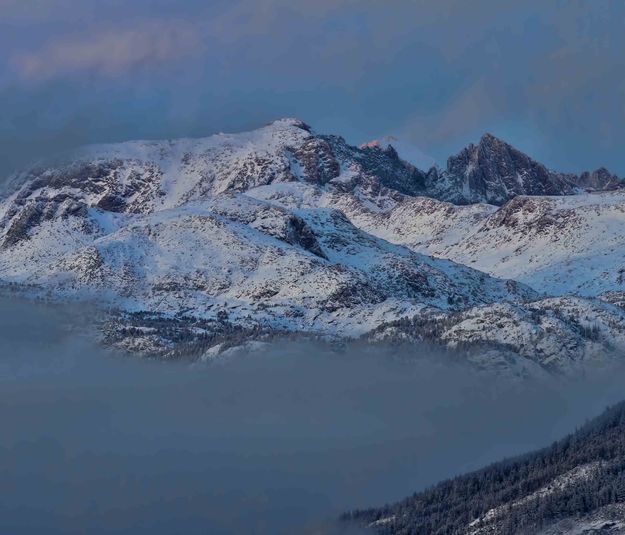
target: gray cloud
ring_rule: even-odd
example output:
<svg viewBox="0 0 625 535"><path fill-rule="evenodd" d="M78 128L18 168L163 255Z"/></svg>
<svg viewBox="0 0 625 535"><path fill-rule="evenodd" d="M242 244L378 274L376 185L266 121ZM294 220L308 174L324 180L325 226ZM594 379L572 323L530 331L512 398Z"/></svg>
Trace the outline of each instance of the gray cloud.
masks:
<svg viewBox="0 0 625 535"><path fill-rule="evenodd" d="M488 130L554 168L576 172L604 165L625 176L620 144L625 135L625 66L623 58L625 7L621 2L568 1L504 3L493 0L460 1L346 0L313 2L277 0L218 0L208 3L194 0L174 4L165 0L102 3L91 0L26 0L22 3L5 1L0 24L0 47L16 62L6 66L0 58L1 114L0 137L9 165L0 160L0 167L15 169L28 156L37 159L41 140L53 139L41 150L83 142L110 141L141 137L168 137L198 135L251 128L279 116L300 116L320 131L342 134L354 144L393 133L443 163L446 157ZM159 31L148 28L154 16L163 21L184 21L178 31L160 41ZM119 54L100 54L119 41ZM74 50L73 44L85 42L84 50Z"/></svg>
<svg viewBox="0 0 625 535"><path fill-rule="evenodd" d="M619 2L575 2L523 3L510 8L482 2L470 5L472 13L454 12L436 44L448 63L441 68L461 74L441 102L427 110L417 109L409 114L402 129L440 158L489 130L511 141L551 166L570 171L607 164L623 175L625 168L618 151L625 121L625 108L622 104L625 94L625 62L620 51L624 44L622 32L618 29L625 20L625 7Z"/></svg>
<svg viewBox="0 0 625 535"><path fill-rule="evenodd" d="M65 7L69 6L68 0L0 0L0 15L12 21L21 20L40 20L48 18L55 12L57 13Z"/></svg>
<svg viewBox="0 0 625 535"><path fill-rule="evenodd" d="M16 52L12 57L11 63L21 78L30 81L42 81L70 74L94 74L106 77L120 76L137 69L162 65L200 52L202 42L196 29L188 23L171 21L154 21L127 28L107 28L77 36L58 36L48 42L40 49L33 52Z"/></svg>

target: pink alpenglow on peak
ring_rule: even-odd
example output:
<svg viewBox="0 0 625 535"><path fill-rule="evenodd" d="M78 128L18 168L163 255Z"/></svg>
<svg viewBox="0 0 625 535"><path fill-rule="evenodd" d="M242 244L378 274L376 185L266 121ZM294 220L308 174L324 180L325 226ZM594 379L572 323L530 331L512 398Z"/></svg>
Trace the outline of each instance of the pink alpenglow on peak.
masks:
<svg viewBox="0 0 625 535"><path fill-rule="evenodd" d="M368 148L380 148L384 149L388 147L393 142L397 142L398 138L394 136L385 136L378 139L374 139L359 145L359 148L363 149Z"/></svg>

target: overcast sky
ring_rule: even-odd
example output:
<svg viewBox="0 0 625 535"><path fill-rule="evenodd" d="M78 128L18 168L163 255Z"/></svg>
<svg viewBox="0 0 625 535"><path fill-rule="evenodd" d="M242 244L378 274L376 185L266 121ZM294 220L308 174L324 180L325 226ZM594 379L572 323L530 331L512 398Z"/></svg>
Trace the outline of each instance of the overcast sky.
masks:
<svg viewBox="0 0 625 535"><path fill-rule="evenodd" d="M251 128L281 116L300 116L318 131L341 134L354 144L384 135L397 135L443 164L447 156L489 130L552 167L572 172L604 165L625 176L622 142L625 137L625 4L620 1L548 1L502 2L498 0L451 1L345 0L177 0L0 0L0 168L2 173L36 157L85 142L200 135Z"/></svg>

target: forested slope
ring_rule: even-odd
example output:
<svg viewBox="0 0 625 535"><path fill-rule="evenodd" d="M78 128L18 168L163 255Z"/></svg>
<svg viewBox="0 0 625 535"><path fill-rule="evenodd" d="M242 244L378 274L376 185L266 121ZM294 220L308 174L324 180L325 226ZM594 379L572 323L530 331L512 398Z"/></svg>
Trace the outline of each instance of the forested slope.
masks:
<svg viewBox="0 0 625 535"><path fill-rule="evenodd" d="M563 533L625 533L625 403L621 403L568 437L543 450L514 459L498 463L477 472L446 481L397 503L378 508L347 513L342 519L347 522L355 522L383 534L464 534Z"/></svg>

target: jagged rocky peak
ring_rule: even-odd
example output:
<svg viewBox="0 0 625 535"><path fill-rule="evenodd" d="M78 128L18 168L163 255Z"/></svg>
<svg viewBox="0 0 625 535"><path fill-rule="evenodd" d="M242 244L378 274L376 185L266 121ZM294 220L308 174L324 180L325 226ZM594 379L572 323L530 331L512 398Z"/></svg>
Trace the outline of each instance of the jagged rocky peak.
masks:
<svg viewBox="0 0 625 535"><path fill-rule="evenodd" d="M354 164L359 171L358 180L352 183L375 188L381 186L402 194L412 196L427 195L425 173L408 161L403 160L390 142L395 139L391 136L373 140L362 144L357 147L349 145L341 136L320 136L330 142L339 160L353 169Z"/></svg>
<svg viewBox="0 0 625 535"><path fill-rule="evenodd" d="M358 148L365 151L370 150L377 150L383 152L387 154L391 157L395 159L399 159L399 155L393 144L397 141L397 138L393 136L383 136L385 137L373 139L367 142L360 144Z"/></svg>
<svg viewBox="0 0 625 535"><path fill-rule="evenodd" d="M316 134L304 121L296 118L282 118L253 131L231 134L223 133L204 138L148 141L136 141L90 146L78 150L69 161L23 172L17 188L14 208L17 212L34 199L43 202L60 194L68 195L84 205L118 213L149 213L227 192L244 191L269 184L299 181L351 191L359 187L375 192L385 187L407 195L424 194L424 174L411 164L402 161L393 147L359 148L349 145L342 137Z"/></svg>
<svg viewBox="0 0 625 535"><path fill-rule="evenodd" d="M429 194L434 197L458 204L469 204L479 202L501 205L519 195L544 196L557 196L577 194L585 190L602 191L616 189L623 186L623 181L603 167L591 172L585 172L580 175L553 171L521 151L490 133L485 133L477 145L470 144L455 155L448 158L446 170L441 171L434 168L429 171L426 180Z"/></svg>
<svg viewBox="0 0 625 535"><path fill-rule="evenodd" d="M502 204L517 195L564 195L576 193L578 187L561 174L550 171L546 167L492 134L486 132L477 145L471 144L456 155L448 159L446 173L453 178L453 182L457 185L456 193L465 198L459 199L467 202L478 202L482 201L494 204Z"/></svg>
<svg viewBox="0 0 625 535"><path fill-rule="evenodd" d="M563 195L592 190L616 189L623 183L604 168L578 176L553 172L512 146L490 134L485 134L477 145L471 144L448 160L447 169L431 168L427 173L401 158L393 144L394 138L386 137L355 147L340 136L317 134L303 120L284 117L254 131L231 134L219 134L204 138L155 141L134 141L86 147L76 152L70 161L32 169L20 174L6 195L5 210L0 213L0 227L7 230L0 238L0 244L12 244L29 237L34 228L58 216L79 220L79 224L88 227L87 212L93 209L108 213L146 215L226 193L247 192L263 186L288 183L305 183L326 192L366 195L376 206L389 202L401 202L404 196L426 196L457 204L486 203L501 205L519 195Z"/></svg>

